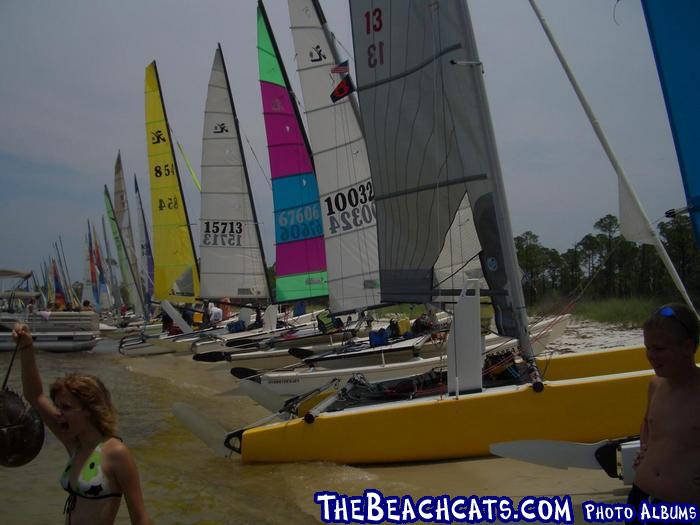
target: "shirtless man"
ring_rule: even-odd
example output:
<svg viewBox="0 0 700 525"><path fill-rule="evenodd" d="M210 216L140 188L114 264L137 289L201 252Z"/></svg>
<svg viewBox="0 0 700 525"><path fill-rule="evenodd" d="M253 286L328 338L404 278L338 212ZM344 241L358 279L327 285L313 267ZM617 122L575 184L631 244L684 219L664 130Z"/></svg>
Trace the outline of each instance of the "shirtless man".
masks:
<svg viewBox="0 0 700 525"><path fill-rule="evenodd" d="M700 370L695 363L695 354L698 344L699 325L696 315L683 304L671 304L658 309L644 324L644 342L648 359L656 374L649 383L647 410L641 428L641 443L634 483L629 502L637 504L642 501L677 503L689 503L700 506Z"/></svg>

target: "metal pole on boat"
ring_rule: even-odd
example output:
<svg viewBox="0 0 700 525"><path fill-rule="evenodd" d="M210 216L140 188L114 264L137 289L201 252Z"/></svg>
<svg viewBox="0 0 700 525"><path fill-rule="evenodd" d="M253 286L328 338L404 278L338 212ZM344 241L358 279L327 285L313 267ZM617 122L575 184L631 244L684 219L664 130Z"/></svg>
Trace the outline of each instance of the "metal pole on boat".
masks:
<svg viewBox="0 0 700 525"><path fill-rule="evenodd" d="M621 193L621 200L625 197L630 210L636 219L640 220L644 231L635 239L628 239L635 241L654 245L673 281L688 307L698 314L674 266L642 207L640 202L620 164L617 159L592 109L589 104L550 29L535 0L529 0L530 4L538 19L583 108L585 113L613 168L618 177Z"/></svg>
<svg viewBox="0 0 700 525"><path fill-rule="evenodd" d="M72 287L72 280L71 280L67 263L64 252L64 250L61 236L59 234L59 243L60 247L61 257L63 261L62 265L65 270L65 274L68 281L68 285L70 289L71 294L75 301L76 307L79 303L79 300L76 295Z"/></svg>

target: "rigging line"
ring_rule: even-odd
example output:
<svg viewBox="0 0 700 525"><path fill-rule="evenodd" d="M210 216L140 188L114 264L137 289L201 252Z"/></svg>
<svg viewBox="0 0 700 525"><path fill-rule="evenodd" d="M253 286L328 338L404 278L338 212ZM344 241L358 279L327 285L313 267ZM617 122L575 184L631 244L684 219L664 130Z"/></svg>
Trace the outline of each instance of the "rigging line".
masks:
<svg viewBox="0 0 700 525"><path fill-rule="evenodd" d="M333 42L337 43L345 52L346 56L351 58L349 58L349 60L354 63L354 57L353 59L354 53L351 53L336 36L335 33L332 32L330 33L333 39Z"/></svg>
<svg viewBox="0 0 700 525"><path fill-rule="evenodd" d="M248 137L243 131L242 133L247 143L256 162L259 167L262 174L267 183L269 188L272 190L271 180L270 179L262 166Z"/></svg>
<svg viewBox="0 0 700 525"><path fill-rule="evenodd" d="M605 267L605 263L607 263L612 256L622 244L623 238L620 237L614 241L612 248L607 256L598 267L594 273L588 278L586 283L582 287L580 292L576 295L565 305L564 309L567 313L573 310L574 305L578 302L583 295L592 284L596 277L602 272ZM550 354L545 361L544 371L542 373L542 377L544 378L550 361L554 354ZM578 288L582 286L580 283L571 293L573 294Z"/></svg>
<svg viewBox="0 0 700 525"><path fill-rule="evenodd" d="M455 276L457 273L467 266L467 265L481 254L481 251L480 251L469 259L461 266L455 270L452 274L448 276L442 281L438 283L437 283L436 287L438 287L448 280Z"/></svg>

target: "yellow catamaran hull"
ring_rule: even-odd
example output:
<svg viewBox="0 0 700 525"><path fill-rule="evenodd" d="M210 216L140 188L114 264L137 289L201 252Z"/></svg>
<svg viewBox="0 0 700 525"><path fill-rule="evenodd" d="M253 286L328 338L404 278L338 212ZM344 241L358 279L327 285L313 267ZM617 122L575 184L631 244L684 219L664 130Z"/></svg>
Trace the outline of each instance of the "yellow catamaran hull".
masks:
<svg viewBox="0 0 700 525"><path fill-rule="evenodd" d="M546 439L590 442L638 434L645 409L648 383L654 371L644 370L622 374L553 381L547 382L543 392L535 393L529 385L499 387L475 394L398 402L320 414L310 423L297 419L247 430L243 433L241 444L242 460L247 463L266 462L327 461L352 464L428 461L489 455L489 444L497 442L532 439Z"/></svg>
<svg viewBox="0 0 700 525"><path fill-rule="evenodd" d="M639 370L649 369L649 364L646 358L646 349L642 346L630 346L586 352L574 353L551 356L541 356L536 359L537 365L542 375L545 380L560 380L622 373Z"/></svg>

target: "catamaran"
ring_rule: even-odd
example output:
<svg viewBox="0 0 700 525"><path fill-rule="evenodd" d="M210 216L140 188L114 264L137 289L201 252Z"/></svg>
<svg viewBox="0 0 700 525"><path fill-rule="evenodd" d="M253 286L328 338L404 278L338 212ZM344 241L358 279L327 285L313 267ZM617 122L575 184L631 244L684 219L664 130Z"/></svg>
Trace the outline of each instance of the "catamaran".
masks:
<svg viewBox="0 0 700 525"><path fill-rule="evenodd" d="M441 369L447 366L445 338L433 338L436 334L431 332L423 343L407 355L402 355L401 349L387 348L375 354L364 355L362 350L346 360L333 354L304 358L305 367L286 367L280 370L267 372L243 367L232 360L232 364L241 368L232 368L231 373L242 380L241 390L250 389L249 396L265 407L266 391L271 395L278 396L276 404L271 405L272 410L278 410L286 398L299 395L327 384L333 379L338 379L337 387L341 387L353 376L362 375L365 380L372 382L399 378L424 373L434 369ZM530 327L535 354L543 353L548 343L561 337L568 324L569 316L559 319L547 319ZM484 341L486 354L499 354L493 365L485 367L487 375L499 368L505 368L506 363L517 349L518 343L516 339L499 336L495 334L487 334ZM248 388L250 380L259 383L260 387ZM543 357L537 362L546 363L547 358Z"/></svg>
<svg viewBox="0 0 700 525"><path fill-rule="evenodd" d="M240 453L244 462L325 460L346 463L361 463L432 460L489 454L489 443L525 439L554 439L590 442L636 434L644 411L645 394L651 370L543 382L531 352L515 252L482 75L467 6L460 1L357 1L351 3L359 98L375 192L382 299L421 301L452 291L436 290L432 271L451 223L467 196L481 249L479 259L497 312L496 323L500 333L517 337L528 367L529 380L521 376L512 385L484 388L482 381L482 347L478 319L480 283L468 280L460 292L448 341L448 375L412 379L379 388L400 401L384 404L360 395L362 385L354 384L311 409L286 405L283 417L298 416L283 422L247 427L227 434L225 444ZM315 3L290 0L292 25L319 24ZM590 356L575 356L580 363L590 362Z"/></svg>

